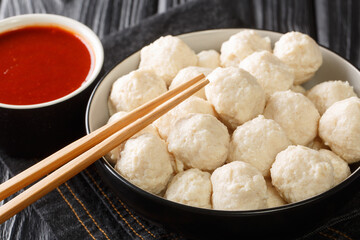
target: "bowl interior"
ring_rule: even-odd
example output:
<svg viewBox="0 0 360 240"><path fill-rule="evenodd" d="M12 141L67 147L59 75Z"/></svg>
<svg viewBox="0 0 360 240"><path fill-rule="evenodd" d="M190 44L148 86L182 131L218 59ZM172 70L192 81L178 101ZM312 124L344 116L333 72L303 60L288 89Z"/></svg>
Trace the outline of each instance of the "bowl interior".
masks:
<svg viewBox="0 0 360 240"><path fill-rule="evenodd" d="M47 102L38 104L26 105L13 105L0 103L0 107L16 109L26 109L43 107L58 103L59 102L64 101L74 96L82 91L90 85L97 77L102 67L104 59L104 50L101 42L95 33L89 28L83 24L75 20L62 16L50 14L28 14L24 15L21 15L4 19L0 21L0 33L9 31L29 26L56 26L68 31L79 37L89 50L92 60L90 71L83 84L79 88L63 97Z"/></svg>
<svg viewBox="0 0 360 240"><path fill-rule="evenodd" d="M88 105L86 116L86 129L88 133L93 131L106 124L110 116L107 106L108 98L113 82L121 76L126 74L138 68L140 57L140 52L137 52L132 55L120 63L105 76L94 91ZM330 51L325 48L321 47L321 51L323 56L323 64L312 79L302 86L308 89L321 82L329 80L341 80L348 81L353 86L356 93L360 96L360 73L357 69L344 59L338 55ZM222 43L228 39L232 35L240 31L242 29L220 29L218 30L213 30L203 31L181 35L179 37L183 40L197 53L203 50L214 49L219 51ZM282 34L274 32L260 30L256 30L257 33L263 37L268 36L271 40L273 45L279 38ZM115 171L105 159L104 163L108 165L107 168L114 174ZM360 168L358 166L349 178L358 173Z"/></svg>

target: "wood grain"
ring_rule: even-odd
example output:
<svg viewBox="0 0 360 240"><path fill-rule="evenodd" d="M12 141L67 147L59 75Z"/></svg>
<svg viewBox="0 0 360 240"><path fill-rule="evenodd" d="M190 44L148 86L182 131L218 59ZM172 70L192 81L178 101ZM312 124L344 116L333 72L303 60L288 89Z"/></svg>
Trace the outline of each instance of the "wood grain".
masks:
<svg viewBox="0 0 360 240"><path fill-rule="evenodd" d="M360 69L360 1L354 0L317 0L315 3L316 22L318 39L319 43L331 49L347 59Z"/></svg>
<svg viewBox="0 0 360 240"><path fill-rule="evenodd" d="M141 0L73 0L69 1L53 0L1 0L0 4L0 19L21 14L34 13L50 13L62 15L78 20L88 26L101 38L110 34L138 24L141 20L158 13L164 12L171 8L188 2L189 0L174 1L162 0L155 1Z"/></svg>

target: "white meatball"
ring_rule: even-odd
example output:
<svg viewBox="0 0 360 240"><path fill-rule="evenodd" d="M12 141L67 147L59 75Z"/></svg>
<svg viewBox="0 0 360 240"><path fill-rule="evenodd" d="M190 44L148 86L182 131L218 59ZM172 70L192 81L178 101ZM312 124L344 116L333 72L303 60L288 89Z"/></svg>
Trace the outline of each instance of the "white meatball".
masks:
<svg viewBox="0 0 360 240"><path fill-rule="evenodd" d="M215 169L223 164L227 158L230 138L227 128L217 119L213 116L208 114L189 114L183 118L179 119L171 130L168 139L168 150L174 155L176 159L183 162L186 167L190 168L192 167L210 171Z"/></svg>
<svg viewBox="0 0 360 240"><path fill-rule="evenodd" d="M164 196L166 199L180 203L196 207L205 208L211 208L211 196L212 188L210 178L211 174L207 172L203 172L199 169L193 168L177 174L170 182Z"/></svg>
<svg viewBox="0 0 360 240"><path fill-rule="evenodd" d="M223 121L232 128L234 129L238 126L262 113L265 105L265 94L262 88L253 76L244 70L233 67L227 68L217 68L211 73L207 77L210 82L205 88L206 97L210 103L214 106L215 110Z"/></svg>
<svg viewBox="0 0 360 240"><path fill-rule="evenodd" d="M132 183L146 191L150 192L157 195L165 189L173 173L171 154L167 150L165 142L159 137L151 134L146 133L134 138L130 139L126 142L123 150L120 154L120 158L114 168L125 178Z"/></svg>
<svg viewBox="0 0 360 240"><path fill-rule="evenodd" d="M226 210L249 210L262 209L267 207L267 189L265 180L261 173L253 166L244 162L236 161L225 165L216 169L211 176L211 180L213 189L212 201L213 205L213 209Z"/></svg>
<svg viewBox="0 0 360 240"><path fill-rule="evenodd" d="M204 50L197 54L198 60L198 66L200 67L204 67L214 69L218 67L220 67L220 54L215 50Z"/></svg>
<svg viewBox="0 0 360 240"><path fill-rule="evenodd" d="M276 92L269 98L267 105L264 111L264 116L267 118L272 119L279 123L280 125L285 131L288 137L292 143L302 145L306 145L310 143L317 135L318 122L320 116L317 110L311 101L302 94L293 92L289 90L288 91Z"/></svg>
<svg viewBox="0 0 360 240"><path fill-rule="evenodd" d="M352 86L350 86L348 82L338 81L326 81L328 82L323 82L311 88L307 94L307 96L314 104L317 108L321 116L326 110L328 108L334 103L341 100L352 97L356 96Z"/></svg>
<svg viewBox="0 0 360 240"><path fill-rule="evenodd" d="M173 80L170 86L169 85L169 89L172 89L196 77L201 74L203 74L206 76L213 70L209 68L198 67L190 66L191 67L187 67L179 71L175 78ZM195 93L193 96L197 96L201 98L206 99L205 93L205 89L203 87L202 89Z"/></svg>
<svg viewBox="0 0 360 240"><path fill-rule="evenodd" d="M124 142L112 150L106 155L106 159L114 166L120 157L120 153L122 150L124 146L125 142ZM151 124L145 128L137 133L131 138L133 138L145 133L151 133L151 134L159 136L157 131L155 127ZM126 112L120 111L111 116L108 121L108 124L116 121L123 117L128 113Z"/></svg>
<svg viewBox="0 0 360 240"><path fill-rule="evenodd" d="M286 202L280 195L274 186L272 185L271 180L266 179L267 191L267 196L268 196L267 200L267 204L268 208L270 208L282 206L286 204Z"/></svg>
<svg viewBox="0 0 360 240"><path fill-rule="evenodd" d="M281 151L287 148L291 143L287 137L285 131L280 126L280 125L273 120L264 118L261 114L260 116L237 127L232 136L229 149L229 156L228 161L243 161L249 163L255 167L265 176L269 176L269 171L273 162L274 162L276 155Z"/></svg>
<svg viewBox="0 0 360 240"><path fill-rule="evenodd" d="M158 119L153 123L158 130L161 137L165 140L167 139L170 131L174 126L175 122L180 118L186 116L187 114L194 113L210 114L215 116L215 112L211 104L207 101L199 97L191 96L183 102Z"/></svg>
<svg viewBox="0 0 360 240"><path fill-rule="evenodd" d="M281 37L275 44L274 50L274 55L294 69L295 79L293 84L300 84L305 82L310 79L319 68L322 63L322 55L319 47L313 39L307 35L299 32L288 32Z"/></svg>
<svg viewBox="0 0 360 240"><path fill-rule="evenodd" d="M255 52L247 57L240 63L239 67L247 71L255 77L264 90L267 98L272 94L277 91L284 91L289 89L293 84L294 78L294 74L292 69L287 65L281 61L275 56L271 53L267 51L263 51L259 52Z"/></svg>
<svg viewBox="0 0 360 240"><path fill-rule="evenodd" d="M154 70L156 74L160 76L166 83L168 87L171 83L172 79L175 77L179 70L188 66L197 66L197 56L193 50L184 42L180 38L168 35L169 36L161 37L149 45L145 47L141 50L140 68L150 68Z"/></svg>
<svg viewBox="0 0 360 240"><path fill-rule="evenodd" d="M331 163L322 157L318 151L299 145L297 146L290 146L285 150L279 153L271 169L271 173L272 183L287 202L291 203L300 201L314 196L326 191L332 187L334 183L334 172Z"/></svg>
<svg viewBox="0 0 360 240"><path fill-rule="evenodd" d="M331 151L330 150L322 149L318 151L319 152L321 156L329 160L332 165L334 169L334 185L337 185L347 178L351 173L350 169L346 161L345 161L337 155Z"/></svg>
<svg viewBox="0 0 360 240"><path fill-rule="evenodd" d="M324 141L326 145L330 146L330 149L350 164L360 160L360 99L356 97L352 97L337 102L328 108L319 121L319 135Z"/></svg>
<svg viewBox="0 0 360 240"><path fill-rule="evenodd" d="M136 108L166 92L167 90L166 86L164 81L155 74L152 70L139 69L134 71L133 71L128 74L121 77L114 82L111 91L109 99L109 109L111 114L119 111L123 111L128 112Z"/></svg>
<svg viewBox="0 0 360 240"><path fill-rule="evenodd" d="M263 38L258 35L254 30L244 30L230 37L229 40L224 42L221 47L221 51L220 58L221 66L226 67L231 67L229 66L237 67L240 62L246 57L254 52L264 50L271 52L271 40L267 37Z"/></svg>

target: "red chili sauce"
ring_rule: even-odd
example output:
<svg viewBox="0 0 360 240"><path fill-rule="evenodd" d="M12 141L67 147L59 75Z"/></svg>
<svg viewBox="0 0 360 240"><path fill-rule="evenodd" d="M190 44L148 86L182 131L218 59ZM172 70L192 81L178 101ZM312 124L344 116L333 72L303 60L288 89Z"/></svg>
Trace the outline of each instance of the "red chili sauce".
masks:
<svg viewBox="0 0 360 240"><path fill-rule="evenodd" d="M62 97L72 92L80 87L85 80L91 69L91 55L88 48L81 39L72 33L58 27L49 26L31 26L7 32L0 34L0 103L19 105L25 105L42 103L54 100Z"/></svg>

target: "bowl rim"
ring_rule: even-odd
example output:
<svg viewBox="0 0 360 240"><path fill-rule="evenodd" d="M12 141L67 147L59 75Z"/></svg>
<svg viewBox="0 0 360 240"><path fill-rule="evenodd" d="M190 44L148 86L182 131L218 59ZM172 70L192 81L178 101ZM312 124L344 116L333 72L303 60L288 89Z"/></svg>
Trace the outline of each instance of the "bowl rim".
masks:
<svg viewBox="0 0 360 240"><path fill-rule="evenodd" d="M20 105L0 103L0 108L15 109L33 109L51 106L67 100L79 94L92 84L98 76L103 66L104 58L104 51L103 46L98 36L88 27L84 24L74 19L60 15L40 13L34 14L24 14L11 17L0 20L0 34L13 30L19 29L31 26L55 26L70 32L77 36L86 46L90 54L92 59L89 73L88 74L81 86L64 96L50 101L34 104Z"/></svg>
<svg viewBox="0 0 360 240"><path fill-rule="evenodd" d="M190 206L172 201L148 192L142 189L129 181L116 172L116 171L104 157L102 157L95 162L96 166L102 168L122 183L143 197L150 198L152 200L170 207L178 208L200 214L213 215L225 217L240 216L254 216L267 215L270 213L288 211L302 206L321 201L331 196L345 188L359 177L360 177L360 166L357 167L347 178L337 185L324 192L309 198L294 203L290 203L276 207L252 210L222 210L202 208ZM112 70L126 59L136 54L141 50L138 50L120 60L113 65L110 69L105 72L93 90L91 94L86 108L85 119L85 129L87 134L91 133L90 128L90 121L89 117L92 101L97 90ZM241 28L222 28L220 29L216 29L196 31L177 35L176 36L186 37L188 35L193 35L231 30L237 31L248 30L253 30L257 31L275 33L283 35L284 33L273 31L259 29ZM317 43L324 50L347 63L351 67L357 71L360 77L360 70L348 60L332 50Z"/></svg>

